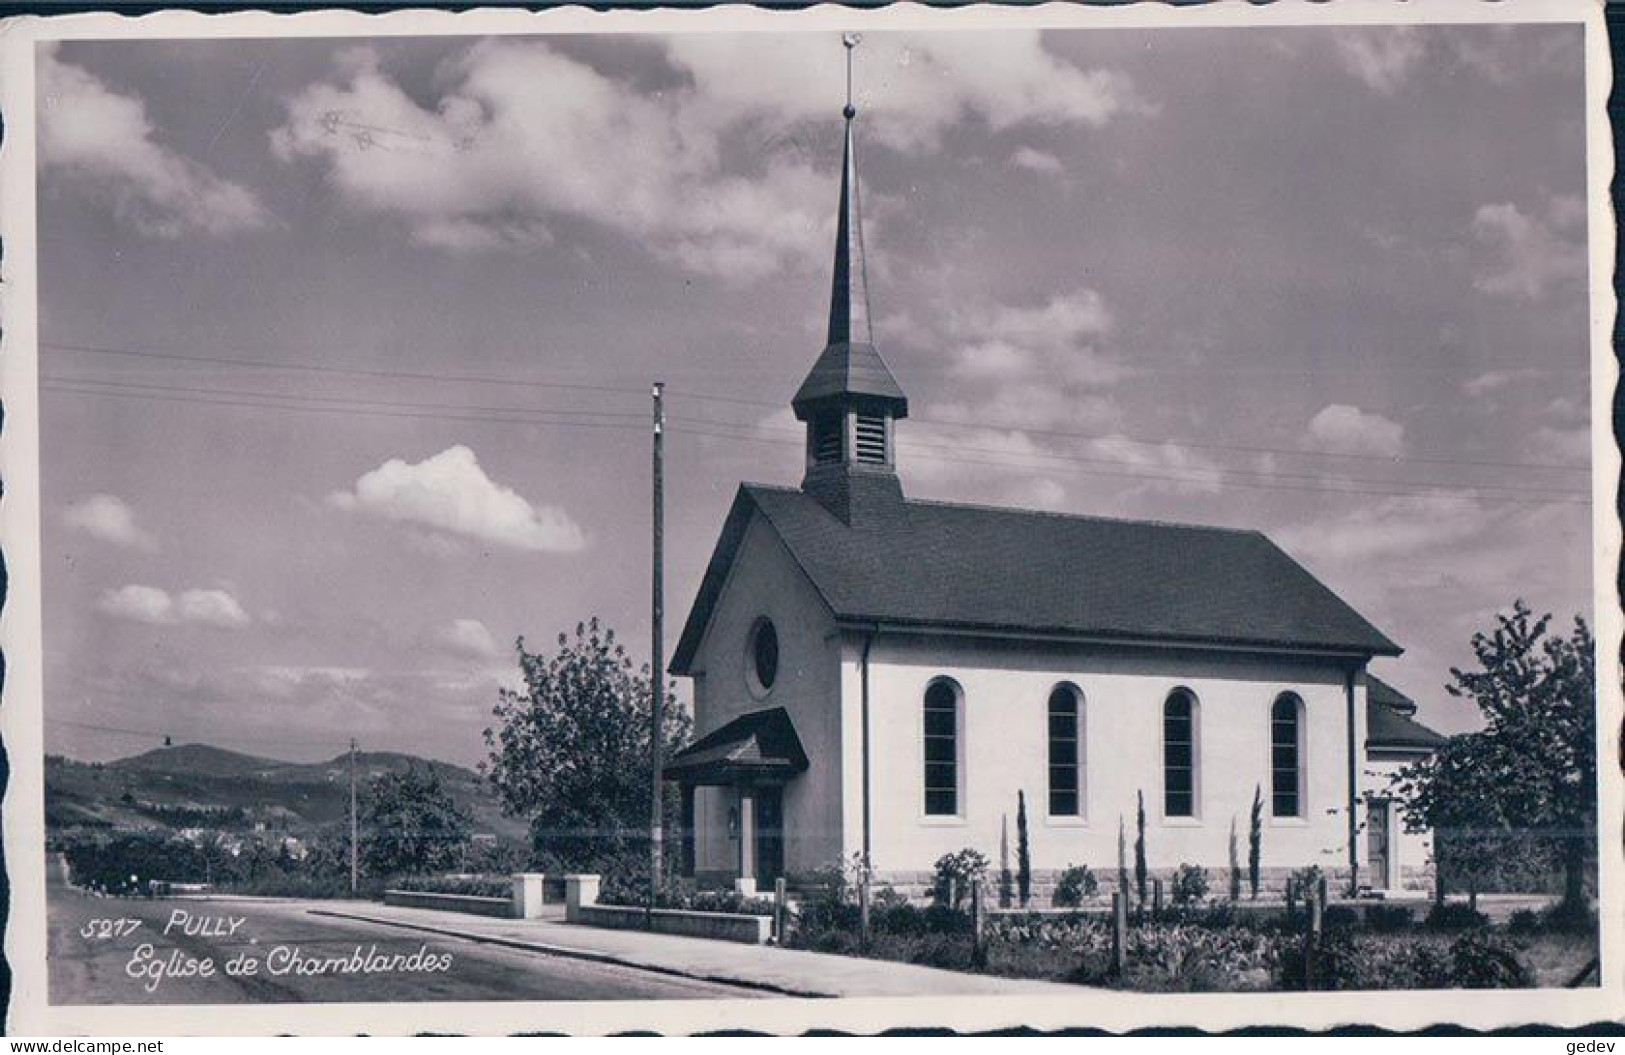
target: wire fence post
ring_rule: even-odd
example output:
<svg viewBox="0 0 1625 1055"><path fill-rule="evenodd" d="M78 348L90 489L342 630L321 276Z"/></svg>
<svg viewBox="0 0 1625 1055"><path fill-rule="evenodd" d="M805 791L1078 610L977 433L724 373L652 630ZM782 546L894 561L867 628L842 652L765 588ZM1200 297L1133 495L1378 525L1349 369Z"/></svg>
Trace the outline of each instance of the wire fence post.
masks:
<svg viewBox="0 0 1625 1055"><path fill-rule="evenodd" d="M1120 977L1124 972L1126 956L1127 928L1127 900L1124 890L1115 890L1112 896L1113 926L1112 957L1111 969L1114 977Z"/></svg>
<svg viewBox="0 0 1625 1055"><path fill-rule="evenodd" d="M983 883L974 880L971 886L972 929L973 934L972 967L985 968L987 960L986 935L986 909Z"/></svg>
<svg viewBox="0 0 1625 1055"><path fill-rule="evenodd" d="M774 939L779 946L783 947L786 943L787 908L786 904L787 892L785 879L781 876L774 880L774 903L773 926Z"/></svg>
<svg viewBox="0 0 1625 1055"><path fill-rule="evenodd" d="M1304 952L1304 985L1306 990L1314 990L1316 974L1316 961L1322 930L1325 892L1323 882L1320 889L1311 891L1308 898L1308 925L1306 930Z"/></svg>
<svg viewBox="0 0 1625 1055"><path fill-rule="evenodd" d="M859 914L860 946L865 952L869 948L871 935L870 903L871 897L870 880L867 867L860 876L858 893L859 897Z"/></svg>

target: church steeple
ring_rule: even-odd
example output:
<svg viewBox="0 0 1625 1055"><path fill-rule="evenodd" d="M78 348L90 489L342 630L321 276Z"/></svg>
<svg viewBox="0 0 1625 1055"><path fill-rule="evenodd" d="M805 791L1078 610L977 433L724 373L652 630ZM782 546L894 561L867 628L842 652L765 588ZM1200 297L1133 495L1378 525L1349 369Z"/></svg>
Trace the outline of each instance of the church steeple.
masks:
<svg viewBox="0 0 1625 1055"><path fill-rule="evenodd" d="M907 416L908 400L873 343L854 134L856 110L851 98L851 53L858 39L850 34L842 38L848 54L843 158L827 343L791 403L797 419L807 424L806 473L802 487L849 524L873 501L901 501L902 494L895 467L894 422Z"/></svg>

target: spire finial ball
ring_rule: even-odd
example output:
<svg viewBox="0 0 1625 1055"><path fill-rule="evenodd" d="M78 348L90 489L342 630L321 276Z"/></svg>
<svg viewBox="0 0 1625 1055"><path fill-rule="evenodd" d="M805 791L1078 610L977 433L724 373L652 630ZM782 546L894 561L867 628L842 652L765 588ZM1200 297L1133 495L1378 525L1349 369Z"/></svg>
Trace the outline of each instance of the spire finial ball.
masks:
<svg viewBox="0 0 1625 1055"><path fill-rule="evenodd" d="M850 103L847 103L842 110L844 118L849 121L855 118L857 111L856 107Z"/></svg>

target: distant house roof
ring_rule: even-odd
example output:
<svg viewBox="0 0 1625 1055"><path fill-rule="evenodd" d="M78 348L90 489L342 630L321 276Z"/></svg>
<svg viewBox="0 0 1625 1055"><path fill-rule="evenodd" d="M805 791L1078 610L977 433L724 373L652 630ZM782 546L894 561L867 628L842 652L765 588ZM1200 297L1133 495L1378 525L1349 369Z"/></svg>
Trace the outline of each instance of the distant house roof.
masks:
<svg viewBox="0 0 1625 1055"><path fill-rule="evenodd" d="M1392 711L1408 716L1414 715L1418 708L1414 700L1381 679L1368 673L1367 678L1367 695L1371 702L1380 704Z"/></svg>
<svg viewBox="0 0 1625 1055"><path fill-rule="evenodd" d="M746 774L756 777L779 775L787 777L808 769L809 760L785 708L770 708L741 715L679 751L663 769L665 778L702 783L725 782Z"/></svg>
<svg viewBox="0 0 1625 1055"><path fill-rule="evenodd" d="M1384 749L1415 752L1435 750L1445 742L1445 737L1414 719L1417 708L1415 701L1379 678L1367 674L1367 748Z"/></svg>
<svg viewBox="0 0 1625 1055"><path fill-rule="evenodd" d="M1447 738L1407 716L1367 700L1367 748L1410 750L1435 750L1443 744Z"/></svg>
<svg viewBox="0 0 1625 1055"><path fill-rule="evenodd" d="M905 500L884 503L848 525L802 490L746 484L740 487L672 659L671 671L687 675L752 514L761 514L839 621L895 627L1069 636L1173 645L1244 647L1367 655L1396 655L1402 650L1260 532Z"/></svg>

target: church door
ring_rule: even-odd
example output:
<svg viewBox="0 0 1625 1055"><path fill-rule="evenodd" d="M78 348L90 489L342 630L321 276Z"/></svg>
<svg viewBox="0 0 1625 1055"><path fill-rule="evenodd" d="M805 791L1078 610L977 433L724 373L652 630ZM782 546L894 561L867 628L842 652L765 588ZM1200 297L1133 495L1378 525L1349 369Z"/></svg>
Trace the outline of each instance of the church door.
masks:
<svg viewBox="0 0 1625 1055"><path fill-rule="evenodd" d="M1368 801L1367 818L1368 842L1368 863L1371 887L1384 890L1390 886L1389 870L1392 851L1391 840L1390 813L1391 802L1387 799L1373 799Z"/></svg>
<svg viewBox="0 0 1625 1055"><path fill-rule="evenodd" d="M782 787L762 787L757 789L755 797L756 822L755 827L756 854L755 861L755 878L760 887L768 887L783 874L784 861Z"/></svg>

